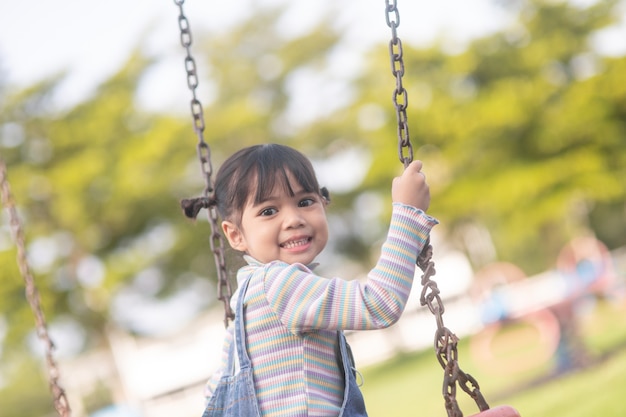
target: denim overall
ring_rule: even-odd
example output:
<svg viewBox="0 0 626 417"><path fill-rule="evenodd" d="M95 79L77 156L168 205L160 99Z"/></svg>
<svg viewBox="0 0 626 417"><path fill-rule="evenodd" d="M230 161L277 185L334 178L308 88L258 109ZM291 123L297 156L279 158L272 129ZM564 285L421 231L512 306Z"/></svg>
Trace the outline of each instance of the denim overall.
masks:
<svg viewBox="0 0 626 417"><path fill-rule="evenodd" d="M243 311L243 300L250 278L243 283L238 299L235 318L235 343L231 343L227 367L210 400L204 412L202 417L260 417L260 412L255 393L251 363L245 348L245 329ZM364 401L356 381L351 352L342 332L338 332L339 345L341 356L339 364L343 367L345 384L344 397L339 417L367 417ZM236 372L235 354L237 354L240 372Z"/></svg>

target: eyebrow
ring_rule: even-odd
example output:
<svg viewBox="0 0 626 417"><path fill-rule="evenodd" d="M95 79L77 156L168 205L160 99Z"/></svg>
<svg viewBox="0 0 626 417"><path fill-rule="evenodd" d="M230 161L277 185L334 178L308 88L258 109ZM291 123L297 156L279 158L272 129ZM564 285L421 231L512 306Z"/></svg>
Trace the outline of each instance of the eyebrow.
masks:
<svg viewBox="0 0 626 417"><path fill-rule="evenodd" d="M253 203L253 207L254 207L272 202L280 199L280 195L275 195L273 194L262 200L257 203ZM296 191L294 191L294 197L299 197L310 194L316 194L312 191L306 191L304 188L300 187L300 189Z"/></svg>

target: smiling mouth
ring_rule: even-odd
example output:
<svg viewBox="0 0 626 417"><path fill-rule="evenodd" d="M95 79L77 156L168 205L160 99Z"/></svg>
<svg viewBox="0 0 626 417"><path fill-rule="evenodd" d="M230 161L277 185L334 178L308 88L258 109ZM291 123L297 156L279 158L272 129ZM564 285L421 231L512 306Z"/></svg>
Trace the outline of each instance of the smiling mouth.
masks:
<svg viewBox="0 0 626 417"><path fill-rule="evenodd" d="M312 239L313 238L308 237L304 238L290 241L280 244L280 247L286 249L291 249L308 244Z"/></svg>

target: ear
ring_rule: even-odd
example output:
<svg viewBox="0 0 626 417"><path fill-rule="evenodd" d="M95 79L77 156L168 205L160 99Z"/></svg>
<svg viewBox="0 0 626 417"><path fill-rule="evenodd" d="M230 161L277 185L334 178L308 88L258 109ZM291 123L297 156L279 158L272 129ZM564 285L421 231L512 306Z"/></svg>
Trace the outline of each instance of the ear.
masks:
<svg viewBox="0 0 626 417"><path fill-rule="evenodd" d="M243 252L245 252L247 248L244 237L239 227L233 223L229 221L222 221L222 229L226 238L233 249Z"/></svg>

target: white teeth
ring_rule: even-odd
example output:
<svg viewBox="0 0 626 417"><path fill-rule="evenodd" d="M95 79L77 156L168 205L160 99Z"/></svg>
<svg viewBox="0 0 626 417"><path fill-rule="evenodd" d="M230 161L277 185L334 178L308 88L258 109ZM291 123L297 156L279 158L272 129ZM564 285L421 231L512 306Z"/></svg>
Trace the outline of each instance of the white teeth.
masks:
<svg viewBox="0 0 626 417"><path fill-rule="evenodd" d="M283 248L289 249L306 244L308 241L308 239L302 239L300 240L287 242L282 245Z"/></svg>

